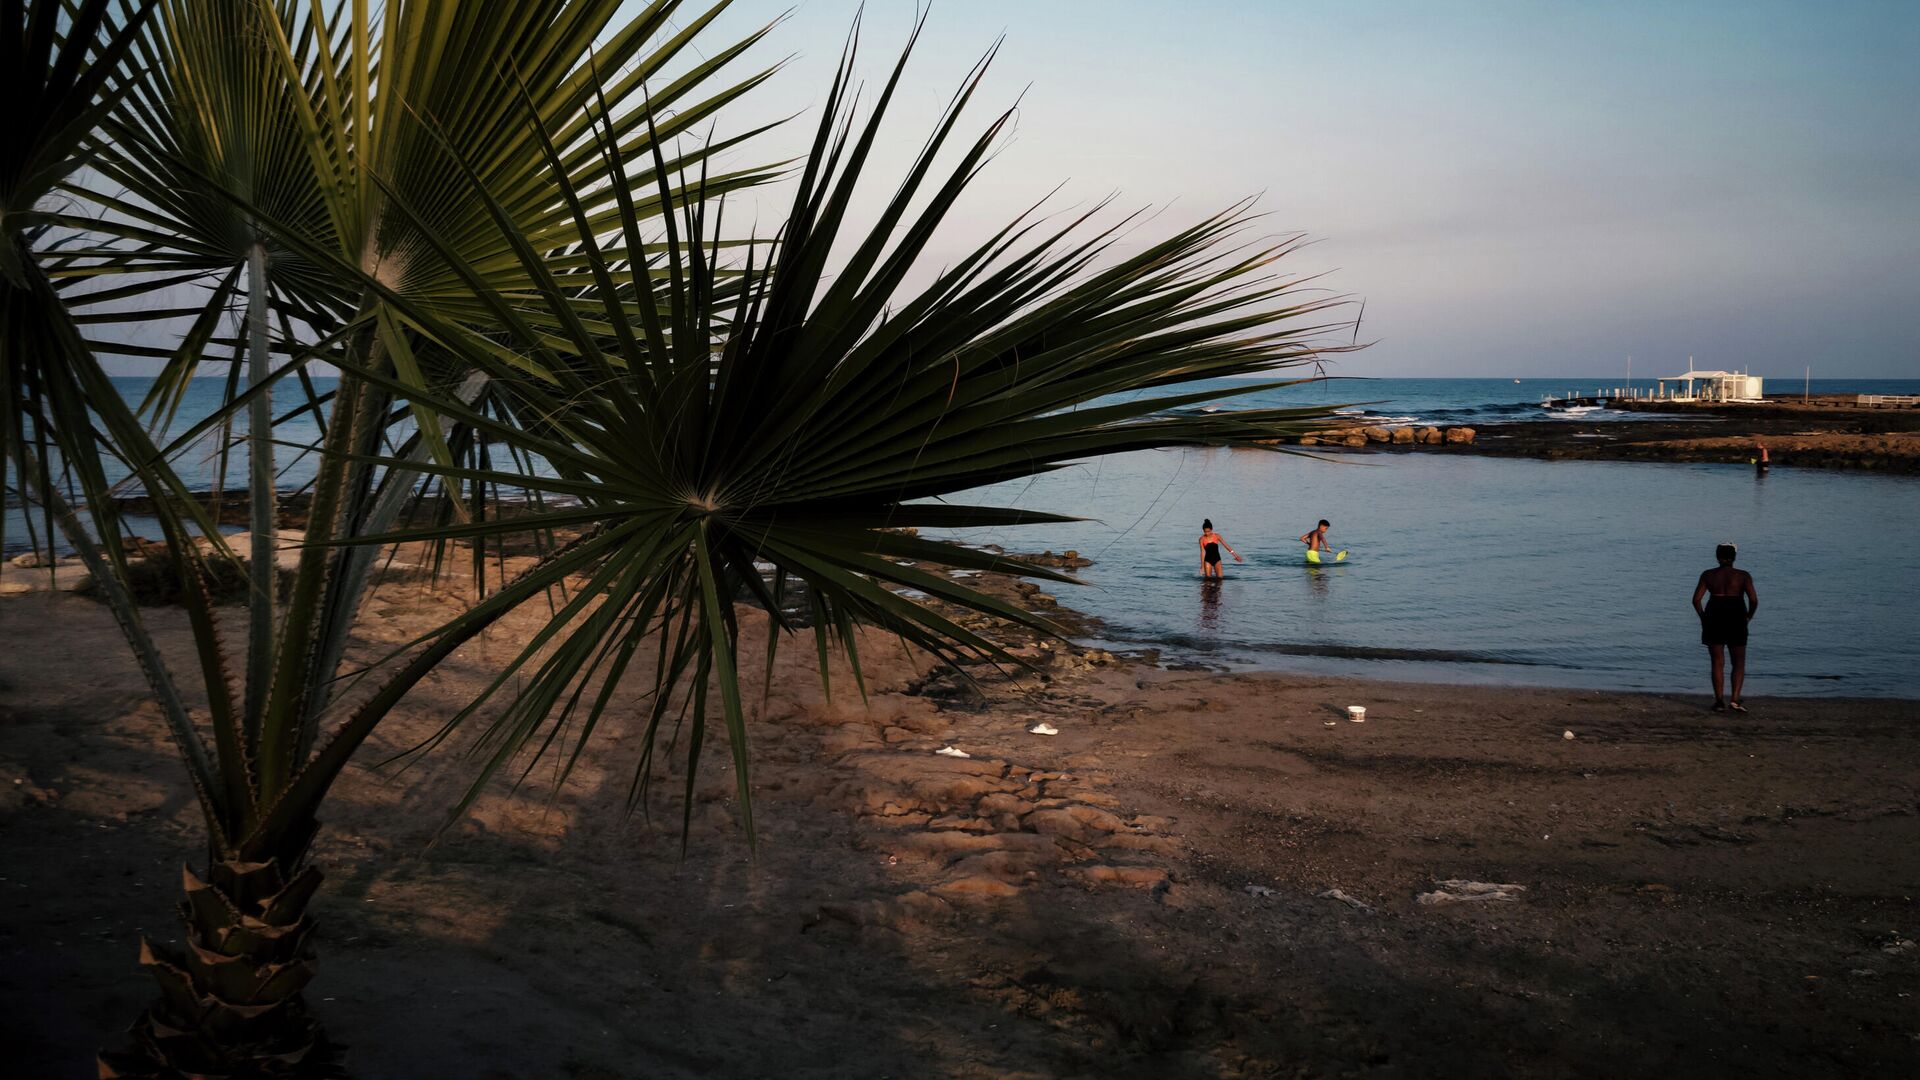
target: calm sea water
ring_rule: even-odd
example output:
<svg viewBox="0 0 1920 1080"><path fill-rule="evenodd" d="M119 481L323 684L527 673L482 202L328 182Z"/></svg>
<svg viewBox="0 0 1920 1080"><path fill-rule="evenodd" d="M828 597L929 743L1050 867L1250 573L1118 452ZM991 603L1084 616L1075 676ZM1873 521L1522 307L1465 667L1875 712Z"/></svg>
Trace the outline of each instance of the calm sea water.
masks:
<svg viewBox="0 0 1920 1080"><path fill-rule="evenodd" d="M1135 453L976 493L970 498L1087 516L1097 521L954 533L955 538L1018 550L1075 549L1097 561L1082 574L1091 587L1058 589L1063 603L1106 619L1115 645L1162 646L1234 666L1408 679L1670 691L1705 687L1705 654L1688 598L1717 541L1734 540L1763 600L1749 650L1749 694L1920 697L1920 544L1920 479L1779 468L1763 479L1738 466L1544 461L1458 456L1398 455L1361 464L1250 451L1196 450ZM1228 579L1216 588L1199 581L1197 534L1208 516L1247 561L1227 564ZM1309 569L1296 538L1323 517L1332 520L1331 540L1352 553L1345 565Z"/></svg>
<svg viewBox="0 0 1920 1080"><path fill-rule="evenodd" d="M1019 550L1076 549L1098 560L1084 575L1091 587L1065 590L1062 601L1107 620L1116 645L1155 645L1237 666L1415 679L1694 691L1704 684L1704 657L1687 597L1717 541L1736 540L1763 597L1750 651L1750 693L1920 697L1920 543L1920 479L1781 468L1761 480L1743 467L1399 455L1333 462L1251 451L1198 450L1128 454L965 497L1086 516L1091 522L960 533L956 538ZM1548 417L1540 398L1615 385L1592 379L1343 379L1238 399L1249 404L1368 402L1371 415L1440 424ZM1201 518L1210 517L1247 560L1215 590L1198 581L1196 540ZM1308 569L1295 538L1323 516L1333 521L1332 540L1353 553L1343 566ZM1814 380L1814 393L1916 393L1920 380ZM178 467L191 484L211 487L215 446L211 439L179 455ZM218 401L218 386L204 379L189 393L178 431ZM282 487L296 489L311 475L312 463L283 460ZM18 504L9 490L9 548L24 545ZM122 391L137 401L149 382L122 378ZM244 452L230 465L229 486L244 481ZM311 439L312 425L295 423L283 436Z"/></svg>

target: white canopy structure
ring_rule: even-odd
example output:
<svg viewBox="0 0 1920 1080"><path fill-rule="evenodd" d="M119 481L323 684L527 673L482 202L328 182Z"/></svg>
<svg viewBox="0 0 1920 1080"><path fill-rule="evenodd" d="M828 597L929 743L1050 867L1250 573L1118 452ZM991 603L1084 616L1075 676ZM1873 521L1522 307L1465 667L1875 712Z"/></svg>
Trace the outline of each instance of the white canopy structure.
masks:
<svg viewBox="0 0 1920 1080"><path fill-rule="evenodd" d="M1659 390L1656 396L1670 400L1730 402L1759 401L1763 399L1763 378L1742 373L1717 370L1703 370L1691 369L1683 373L1658 379ZM1668 390L1668 384L1673 384L1672 392Z"/></svg>

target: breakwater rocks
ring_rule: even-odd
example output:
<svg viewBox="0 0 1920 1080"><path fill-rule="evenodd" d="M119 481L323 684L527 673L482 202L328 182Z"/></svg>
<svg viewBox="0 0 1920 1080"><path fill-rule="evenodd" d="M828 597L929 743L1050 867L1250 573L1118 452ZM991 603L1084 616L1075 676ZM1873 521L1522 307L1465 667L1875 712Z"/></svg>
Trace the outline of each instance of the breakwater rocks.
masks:
<svg viewBox="0 0 1920 1080"><path fill-rule="evenodd" d="M1406 426L1392 427L1370 425L1325 429L1306 435L1265 441L1270 445L1297 445L1301 446L1356 447L1379 446L1391 448L1466 446L1474 443L1477 433L1473 427Z"/></svg>
<svg viewBox="0 0 1920 1080"><path fill-rule="evenodd" d="M1887 433L1860 435L1838 432L1807 432L1764 436L1772 467L1837 469L1908 474L1920 473L1920 433ZM1614 439L1611 445L1556 446L1530 455L1555 459L1592 459L1715 463L1753 465L1756 440L1750 436L1712 436L1706 437L1662 439Z"/></svg>
<svg viewBox="0 0 1920 1080"><path fill-rule="evenodd" d="M1812 468L1904 474L1920 473L1920 430L1901 430L1899 421L1864 425L1853 419L1838 417L1823 424L1802 418L1767 417L1759 414L1714 421L1665 419L1623 420L1588 423L1561 421L1518 422L1484 427L1474 453L1562 460L1600 460L1753 465L1759 445L1767 448L1773 469Z"/></svg>
<svg viewBox="0 0 1920 1080"><path fill-rule="evenodd" d="M1702 406L1680 415L1504 421L1469 427L1354 425L1326 428L1303 436L1271 440L1270 445L1311 447L1336 451L1431 450L1554 460L1599 460L1752 464L1762 445L1769 451L1772 467L1838 469L1907 474L1920 473L1920 409L1873 410L1772 401L1751 407L1726 405Z"/></svg>
<svg viewBox="0 0 1920 1080"><path fill-rule="evenodd" d="M1016 554L1009 557L1028 563L1057 569L1076 570L1093 565L1093 560L1082 556L1077 550L1069 549L1060 554L1056 554L1049 549L1037 555L1031 554Z"/></svg>

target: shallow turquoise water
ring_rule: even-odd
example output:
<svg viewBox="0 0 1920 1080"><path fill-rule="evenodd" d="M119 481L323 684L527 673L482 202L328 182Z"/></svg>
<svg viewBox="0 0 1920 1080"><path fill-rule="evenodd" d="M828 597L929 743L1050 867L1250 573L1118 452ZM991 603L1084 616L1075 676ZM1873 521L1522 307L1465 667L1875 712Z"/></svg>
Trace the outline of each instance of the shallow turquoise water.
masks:
<svg viewBox="0 0 1920 1080"><path fill-rule="evenodd" d="M1117 644L1161 644L1237 666L1402 678L1668 691L1703 689L1706 665L1689 596L1717 541L1734 540L1762 598L1749 650L1749 694L1920 697L1920 479L1781 468L1762 478L1739 466L1588 462L1412 455L1331 462L1254 451L1198 450L1137 453L975 493L967 499L1098 517L1099 521L955 533L956 538L1024 551L1077 549L1097 562L1083 573L1090 587L1058 589L1063 603L1106 619ZM1248 562L1227 564L1228 580L1211 590L1198 579L1197 534L1208 516ZM1322 517L1332 520L1331 540L1353 552L1345 565L1310 570L1296 538Z"/></svg>

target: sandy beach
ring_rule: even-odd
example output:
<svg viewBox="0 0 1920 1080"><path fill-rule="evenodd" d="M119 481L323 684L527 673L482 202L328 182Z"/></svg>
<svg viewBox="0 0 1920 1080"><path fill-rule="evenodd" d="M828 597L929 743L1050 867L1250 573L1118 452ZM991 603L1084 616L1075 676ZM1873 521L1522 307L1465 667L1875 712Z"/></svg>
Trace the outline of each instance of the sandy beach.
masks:
<svg viewBox="0 0 1920 1080"><path fill-rule="evenodd" d="M787 650L751 725L758 850L746 844L721 743L708 746L681 855L681 777L665 774L650 816L623 817L634 742L613 733L558 793L537 769L517 792L497 788L435 841L435 828L470 773L456 747L402 772L353 769L335 795L318 844L321 976L308 993L360 1076L1654 1076L1901 1076L1920 1067L1920 709L1913 701L1753 700L1748 716L1710 715L1701 697L1404 684L1167 669L1142 659L1026 645L1039 673L975 691L887 639L868 639L865 704L842 672L833 702L822 699L808 642ZM0 1037L19 1076L92 1076L92 1054L148 1001L135 930L172 941L181 863L202 861L199 818L163 728L104 608L82 597L40 591L0 599L0 890ZM513 650L530 612L468 647L397 712L360 758L367 765L421 740ZM402 579L375 596L358 650L396 641L461 600ZM188 644L180 611L151 607L146 616L170 648Z"/></svg>

